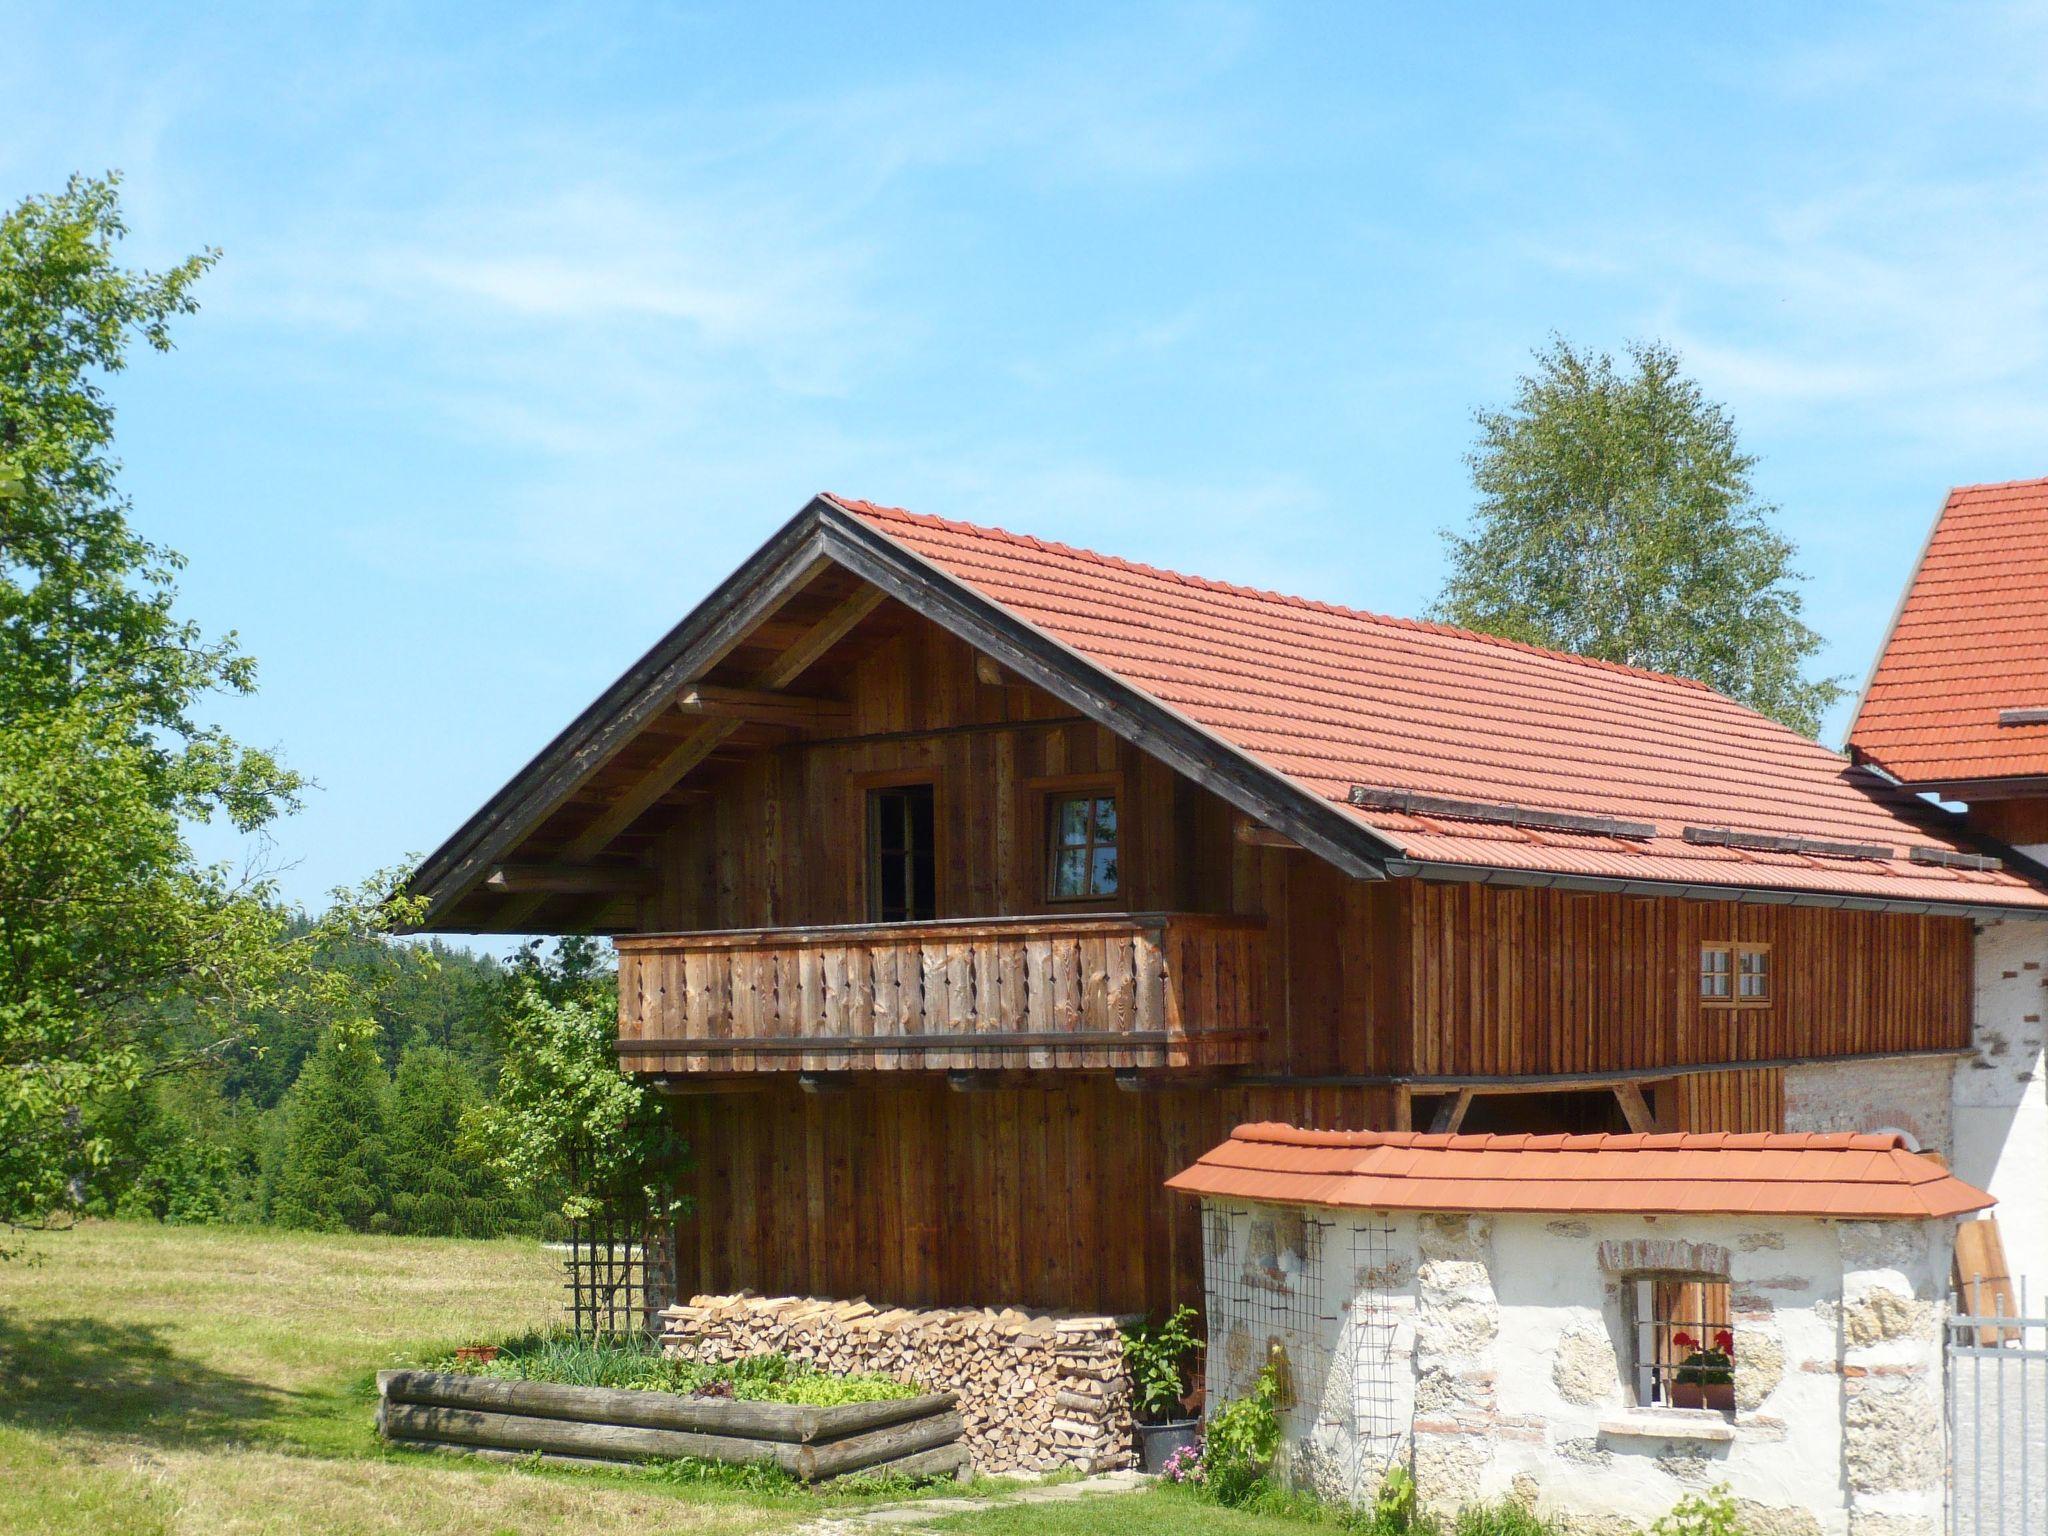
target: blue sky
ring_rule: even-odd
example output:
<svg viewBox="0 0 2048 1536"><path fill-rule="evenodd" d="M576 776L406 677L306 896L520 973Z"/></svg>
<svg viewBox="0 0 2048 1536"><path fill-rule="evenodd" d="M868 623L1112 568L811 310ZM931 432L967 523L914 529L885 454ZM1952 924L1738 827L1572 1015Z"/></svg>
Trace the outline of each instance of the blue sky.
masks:
<svg viewBox="0 0 2048 1536"><path fill-rule="evenodd" d="M1828 669L1860 679L1947 484L2048 474L2048 15L2038 7L1349 5L961 6L0 6L0 198L55 188L71 169L125 171L133 260L159 264L207 244L225 250L170 358L144 357L116 386L138 525L189 556L184 608L261 658L262 694L223 711L237 734L279 747L322 786L276 840L287 891L303 900L433 845L814 490L828 488L1387 612L1424 609L1442 576L1440 529L1466 516L1472 408L1498 402L1549 331L1601 348L1662 336L1733 411L1801 555Z"/></svg>

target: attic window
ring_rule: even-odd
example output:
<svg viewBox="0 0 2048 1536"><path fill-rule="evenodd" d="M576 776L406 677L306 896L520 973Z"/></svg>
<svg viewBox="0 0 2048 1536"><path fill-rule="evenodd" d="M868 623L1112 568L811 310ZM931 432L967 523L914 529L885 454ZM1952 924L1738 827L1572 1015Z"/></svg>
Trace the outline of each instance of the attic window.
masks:
<svg viewBox="0 0 2048 1536"><path fill-rule="evenodd" d="M1998 724L2003 727L2048 725L2048 708L2033 707L2003 709L1999 712Z"/></svg>
<svg viewBox="0 0 2048 1536"><path fill-rule="evenodd" d="M1048 797L1048 898L1053 901L1101 900L1117 896L1120 883L1117 802L1113 793L1093 791Z"/></svg>
<svg viewBox="0 0 2048 1536"><path fill-rule="evenodd" d="M1767 1008L1773 1001L1769 945L1760 943L1712 942L1701 945L1699 968L1699 997L1703 1006L1730 1008Z"/></svg>

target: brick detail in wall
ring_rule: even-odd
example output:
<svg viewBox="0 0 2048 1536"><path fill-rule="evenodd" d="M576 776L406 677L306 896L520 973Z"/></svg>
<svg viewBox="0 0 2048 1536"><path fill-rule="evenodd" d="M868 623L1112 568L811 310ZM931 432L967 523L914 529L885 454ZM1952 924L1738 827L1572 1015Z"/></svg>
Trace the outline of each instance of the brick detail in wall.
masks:
<svg viewBox="0 0 2048 1536"><path fill-rule="evenodd" d="M1659 1272L1727 1278L1731 1272L1730 1250L1719 1245L1664 1239L1602 1241L1599 1247L1599 1264L1604 1271L1620 1274Z"/></svg>
<svg viewBox="0 0 2048 1536"><path fill-rule="evenodd" d="M977 1473L1113 1470L1132 1464L1131 1394L1117 1324L1109 1317L1030 1314L1012 1309L886 1309L864 1302L740 1294L701 1295L661 1313L665 1354L707 1362L775 1352L837 1373L872 1372L959 1396L967 1444Z"/></svg>

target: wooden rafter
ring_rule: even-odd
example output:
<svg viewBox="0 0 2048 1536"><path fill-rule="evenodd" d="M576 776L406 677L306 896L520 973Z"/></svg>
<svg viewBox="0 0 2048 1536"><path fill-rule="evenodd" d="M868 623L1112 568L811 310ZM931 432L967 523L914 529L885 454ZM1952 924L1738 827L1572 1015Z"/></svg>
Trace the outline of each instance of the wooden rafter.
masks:
<svg viewBox="0 0 2048 1536"><path fill-rule="evenodd" d="M686 774L699 765L741 727L736 719L708 719L675 746L628 790L562 849L561 863L586 862L664 797ZM866 585L816 622L750 684L757 691L786 688L880 605L886 594ZM547 898L543 895L526 897L507 907L498 920L501 927L512 931Z"/></svg>
<svg viewBox="0 0 2048 1536"><path fill-rule="evenodd" d="M851 706L843 701L757 689L726 687L704 683L692 683L679 691L678 706L684 714L809 730L851 730Z"/></svg>
<svg viewBox="0 0 2048 1536"><path fill-rule="evenodd" d="M509 863L495 866L484 882L487 888L506 894L555 894L620 895L651 893L658 885L654 871L641 867L548 863Z"/></svg>

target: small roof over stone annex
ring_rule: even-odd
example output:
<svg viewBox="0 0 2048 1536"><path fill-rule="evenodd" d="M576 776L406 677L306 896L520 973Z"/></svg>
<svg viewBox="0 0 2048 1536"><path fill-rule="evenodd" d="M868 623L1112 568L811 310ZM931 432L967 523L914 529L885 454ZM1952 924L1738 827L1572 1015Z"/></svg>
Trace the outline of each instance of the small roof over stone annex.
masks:
<svg viewBox="0 0 2048 1536"><path fill-rule="evenodd" d="M678 709L688 687L829 694L868 629L908 613L936 623L1221 796L1247 816L1362 879L1409 876L1951 912L2048 910L2048 887L1950 816L1699 683L1414 620L1399 619L1180 574L1029 537L844 498L818 496L421 865L412 888L429 899L428 928L536 930L631 927L628 903L564 888L586 866L592 890L630 886L654 829L697 779L756 746L748 728L712 727ZM544 867L549 892L520 884Z"/></svg>
<svg viewBox="0 0 2048 1536"><path fill-rule="evenodd" d="M1407 1132L1310 1131L1281 1124L1244 1124L1166 1185L1183 1193L1260 1202L1337 1208L1474 1212L1784 1215L1852 1219L1924 1219L1955 1216L1992 1206L1994 1197L1957 1179L1936 1161L1911 1151L1898 1135L1837 1133L1695 1133L1567 1135L1447 1135Z"/></svg>
<svg viewBox="0 0 2048 1536"><path fill-rule="evenodd" d="M1936 785L2048 777L2048 479L1959 487L1949 492L1865 690L1848 738L1853 751L1906 783Z"/></svg>

